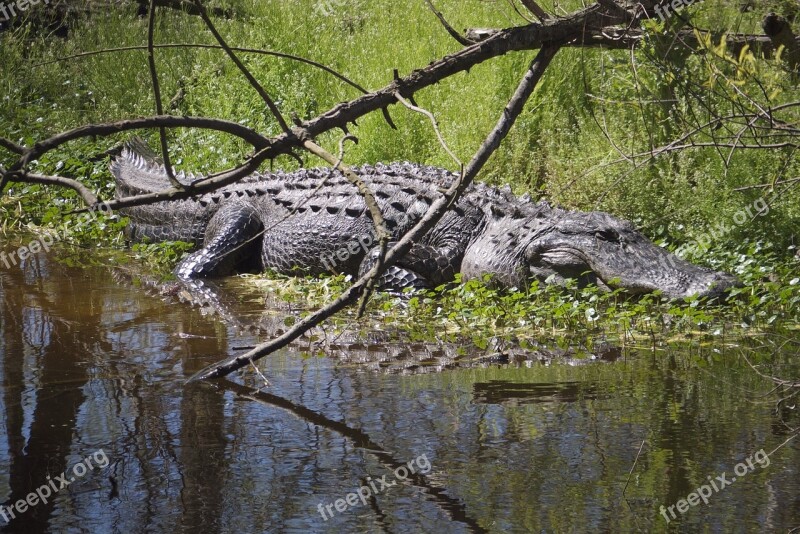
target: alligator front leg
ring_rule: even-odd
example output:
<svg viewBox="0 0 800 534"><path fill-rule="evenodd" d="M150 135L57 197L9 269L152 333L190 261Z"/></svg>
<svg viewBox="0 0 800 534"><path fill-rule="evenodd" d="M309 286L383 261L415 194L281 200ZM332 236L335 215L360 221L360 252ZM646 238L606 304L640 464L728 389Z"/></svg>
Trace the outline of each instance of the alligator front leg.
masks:
<svg viewBox="0 0 800 534"><path fill-rule="evenodd" d="M223 276L232 272L240 265L259 257L259 253L264 229L262 218L253 206L245 202L233 202L222 205L209 223L206 233L203 248L191 254L178 265L175 272L180 279L189 280L202 277Z"/></svg>
<svg viewBox="0 0 800 534"><path fill-rule="evenodd" d="M414 244L407 254L392 266L386 269L378 281L380 289L390 292L402 292L405 288L423 289L432 288L453 280L458 267L458 261L457 254L451 248L436 247L428 245ZM359 271L361 277L374 266L379 255L379 248L373 248L362 261ZM393 241L388 244L389 249L397 243Z"/></svg>

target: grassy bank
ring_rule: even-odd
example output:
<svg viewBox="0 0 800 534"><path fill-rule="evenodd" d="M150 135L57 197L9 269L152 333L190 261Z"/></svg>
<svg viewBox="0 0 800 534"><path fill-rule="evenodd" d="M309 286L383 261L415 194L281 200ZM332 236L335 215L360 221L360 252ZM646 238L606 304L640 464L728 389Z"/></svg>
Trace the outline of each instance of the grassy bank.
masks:
<svg viewBox="0 0 800 534"><path fill-rule="evenodd" d="M793 148L727 151L708 147L675 152L637 166L623 160L622 153L636 153L671 142L690 127L685 118L694 115L700 123L727 106L735 109L739 92L772 107L800 99L800 93L780 61L755 60L745 52L734 56L724 50L662 62L660 54L673 28L654 21L646 44L638 52L567 49L560 51L514 130L480 177L576 209L603 209L633 221L651 238L697 263L738 273L751 285L753 294L781 294L794 278L796 242L800 233L800 202L791 189L752 187L798 175ZM0 34L3 68L0 77L0 135L27 145L77 125L153 114L154 106L144 50L128 50L56 61L73 54L146 44L147 23L129 7L112 6L71 22L68 39L33 32L28 25ZM358 1L298 2L228 2L238 15L215 23L231 45L289 52L328 65L370 90L385 86L397 71L401 76L459 48L421 2ZM254 92L218 50L172 48L156 52L162 94L174 103L171 113L217 117L237 121L269 134L279 129ZM447 142L462 160L467 160L498 117L534 52L508 54L416 94L417 103L436 114ZM243 54L247 64L285 114L307 119L359 94L356 89L313 67L266 55ZM366 117L350 130L360 142L349 146L346 160L351 163L403 160L453 167L425 118L395 105L390 111L398 130L392 130L378 113ZM53 227L64 223L64 214L78 205L72 193L33 186L13 186L0 199L0 221L7 232L22 227ZM35 162L34 170L78 178L107 199L114 195L104 152L123 140L124 136L73 142ZM179 168L205 173L229 167L246 155L247 147L220 134L180 130L170 133L173 161ZM753 12L741 13L723 2L709 1L690 8L696 24L742 32L760 32L759 20L768 9L784 10L780 2L760 2ZM436 4L455 28L508 26L522 22L504 3L442 1ZM160 43L214 43L199 18L164 9L157 19L156 40ZM119 225L111 221L108 227L90 229L73 237L81 243L119 243ZM697 99L685 87L700 80L710 88ZM279 158L273 166L292 169L299 164L291 158ZM334 151L340 134L333 133L320 140ZM14 158L0 148L0 163L9 164ZM558 5L567 12L580 7L576 1ZM747 211L763 202L767 210ZM797 295L791 288L784 304ZM303 157L308 166L320 162Z"/></svg>

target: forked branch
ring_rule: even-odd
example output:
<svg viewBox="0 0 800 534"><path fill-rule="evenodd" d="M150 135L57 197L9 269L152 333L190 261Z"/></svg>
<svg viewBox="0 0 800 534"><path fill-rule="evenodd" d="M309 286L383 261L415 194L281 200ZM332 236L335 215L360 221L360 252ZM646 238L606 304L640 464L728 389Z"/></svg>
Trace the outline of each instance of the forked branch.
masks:
<svg viewBox="0 0 800 534"><path fill-rule="evenodd" d="M433 203L423 218L410 230L386 254L385 265L391 265L406 253L416 241L436 224L452 203L456 201L473 180L510 130L559 47L555 46L544 46L530 65L513 96L509 101L496 125L486 138L461 175L442 196ZM189 382L225 376L287 345L321 322L357 300L365 290L369 280L379 272L377 264L370 271L360 278L334 301L303 319L279 337L259 345L245 354L226 359L202 370L189 379Z"/></svg>

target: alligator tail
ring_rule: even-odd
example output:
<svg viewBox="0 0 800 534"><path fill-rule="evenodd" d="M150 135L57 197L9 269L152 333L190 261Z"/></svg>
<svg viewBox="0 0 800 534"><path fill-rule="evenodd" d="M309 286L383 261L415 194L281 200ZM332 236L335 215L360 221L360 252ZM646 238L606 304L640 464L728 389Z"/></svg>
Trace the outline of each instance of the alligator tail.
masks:
<svg viewBox="0 0 800 534"><path fill-rule="evenodd" d="M111 161L110 170L115 179L117 188L117 198L141 194L153 193L170 189L171 185L165 168L160 159L150 147L141 139L136 137L126 143L120 155ZM181 182L187 184L195 180L194 175L187 175L183 172L178 172L175 177Z"/></svg>

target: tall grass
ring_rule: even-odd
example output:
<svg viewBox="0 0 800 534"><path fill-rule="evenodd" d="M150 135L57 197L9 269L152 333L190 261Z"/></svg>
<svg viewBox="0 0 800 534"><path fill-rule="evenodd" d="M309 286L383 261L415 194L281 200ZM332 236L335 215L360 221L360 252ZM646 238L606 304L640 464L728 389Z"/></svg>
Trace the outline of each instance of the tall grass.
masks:
<svg viewBox="0 0 800 534"><path fill-rule="evenodd" d="M741 206L750 204L759 191L737 192L734 188L798 174L797 163L786 165L787 151L737 152L728 162L714 149L689 151L666 157L636 169L629 164L599 167L628 153L665 143L684 128L675 112L704 111L678 94L673 103L652 103L679 82L648 60L647 50L637 52L566 49L559 52L509 138L487 166L481 179L502 183L573 208L604 209L633 220L651 236L677 244L721 218L731 218ZM0 135L29 144L61 130L83 124L153 114L154 108L144 51L124 51L48 63L60 57L83 52L145 44L147 20L135 17L134 7L112 6L73 23L67 40L18 31L0 34L3 68L0 74ZM230 45L267 49L295 54L330 66L370 90L387 85L397 71L401 76L459 48L421 1L404 2L331 0L322 4L308 0L280 1L231 1L240 16L215 22ZM182 87L185 95L173 113L210 116L239 121L268 134L278 133L277 125L255 93L220 50L166 49L156 52L163 96L168 99ZM435 113L450 146L462 160L467 160L496 120L534 52L522 52L495 59L416 94L417 103ZM360 143L348 146L348 163L409 160L453 168L453 162L439 145L427 119L398 105L389 109L398 130L392 130L379 113L365 117L350 129ZM286 114L307 119L359 94L356 90L314 67L268 56L243 54L244 61ZM173 161L183 169L205 172L228 167L247 153L247 147L220 134L180 130L171 132ZM776 200L769 215L737 229L715 245L728 248L746 240L768 239L780 251L798 239L800 203L793 194ZM110 176L103 163L85 161L122 140L118 138L75 142L38 162L44 171L65 170L109 195ZM504 2L440 0L437 5L454 27L507 27L522 22ZM158 43L215 43L199 18L170 10L160 10L156 35ZM699 21L721 28L755 32L769 2L759 4L759 11L745 15L721 2L707 2L691 8ZM800 96L779 64L764 62L763 70L779 93L774 102L789 101ZM708 76L708 61L688 59L678 76ZM27 201L34 219L48 212L42 205L64 192ZM331 132L320 140L334 151L342 132ZM298 163L287 157L274 162L275 167L294 168ZM575 1L558 4L566 12L581 6ZM308 166L321 163L305 156ZM0 150L4 163L12 159ZM39 188L16 189L17 193Z"/></svg>

